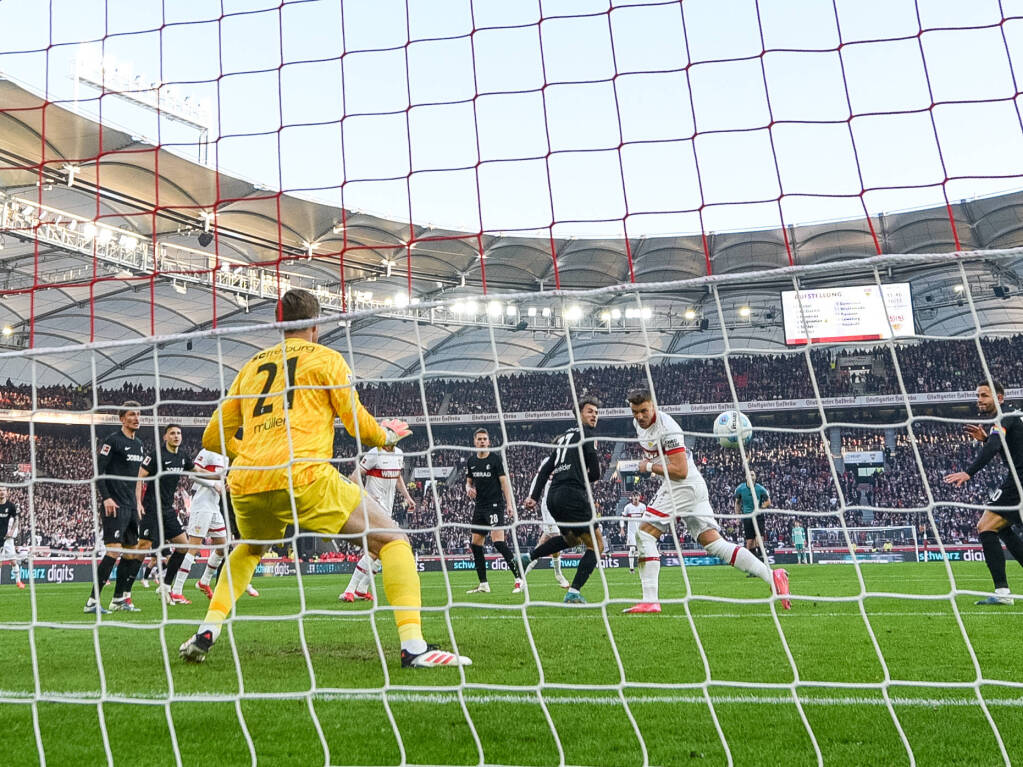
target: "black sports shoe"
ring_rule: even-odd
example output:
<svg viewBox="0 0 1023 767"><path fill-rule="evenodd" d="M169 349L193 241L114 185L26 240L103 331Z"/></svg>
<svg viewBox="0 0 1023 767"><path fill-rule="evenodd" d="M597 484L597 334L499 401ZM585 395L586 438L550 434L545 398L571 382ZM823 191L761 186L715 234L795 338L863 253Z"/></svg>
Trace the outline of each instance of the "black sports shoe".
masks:
<svg viewBox="0 0 1023 767"><path fill-rule="evenodd" d="M212 631L208 630L196 634L180 646L179 650L179 654L181 658L188 662L201 663L205 661L206 657L214 642Z"/></svg>
<svg viewBox="0 0 1023 767"><path fill-rule="evenodd" d="M471 659L438 649L438 645L430 644L424 652L414 655L403 649L401 653L401 664L403 668L429 668L443 666L473 665Z"/></svg>

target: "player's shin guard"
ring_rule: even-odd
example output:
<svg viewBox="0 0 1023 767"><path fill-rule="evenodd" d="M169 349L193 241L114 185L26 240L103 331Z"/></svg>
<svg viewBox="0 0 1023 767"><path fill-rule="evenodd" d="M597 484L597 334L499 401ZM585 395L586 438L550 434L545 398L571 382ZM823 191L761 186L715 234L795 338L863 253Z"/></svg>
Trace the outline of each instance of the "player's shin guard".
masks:
<svg viewBox="0 0 1023 767"><path fill-rule="evenodd" d="M720 538L704 546L709 555L714 556L744 572L760 578L770 585L772 581L772 572L769 566L759 559L749 550Z"/></svg>
<svg viewBox="0 0 1023 767"><path fill-rule="evenodd" d="M584 553L579 563L571 585L571 589L580 590L585 584L595 568L597 563L596 553L591 549L587 548Z"/></svg>
<svg viewBox="0 0 1023 767"><path fill-rule="evenodd" d="M1008 585L1005 570L1005 559L998 533L991 531L983 531L978 536L984 552L985 560L996 589L1003 588L1007 589Z"/></svg>
<svg viewBox="0 0 1023 767"><path fill-rule="evenodd" d="M173 585L171 590L173 594L181 594L185 583L189 576L194 560L194 556L190 551L182 556L183 558L180 567L175 576L173 581Z"/></svg>
<svg viewBox="0 0 1023 767"><path fill-rule="evenodd" d="M515 560L511 549L505 541L495 541L494 544L495 549L502 555L516 579L520 578L520 574L518 564Z"/></svg>
<svg viewBox="0 0 1023 767"><path fill-rule="evenodd" d="M1015 560L1023 567L1023 539L1021 539L1012 526L1008 526L997 532L998 536Z"/></svg>
<svg viewBox="0 0 1023 767"><path fill-rule="evenodd" d="M655 603L659 601L658 592L658 584L660 565L660 556L657 546L657 538L641 530L636 533L637 548L639 552L639 570L643 593L643 603Z"/></svg>
<svg viewBox="0 0 1023 767"><path fill-rule="evenodd" d="M96 575L97 581L93 585L91 597L98 599L101 592L113 569L117 562L117 558L113 557L108 554L103 557L97 567Z"/></svg>
<svg viewBox="0 0 1023 767"><path fill-rule="evenodd" d="M487 582L486 563L484 553L484 549L483 545L469 544L474 558L476 572L480 583Z"/></svg>
<svg viewBox="0 0 1023 767"><path fill-rule="evenodd" d="M227 577L219 579L210 606L203 623L200 627L199 634L208 629L212 631L214 641L219 635L221 625L226 619L234 604L245 590L262 556L262 552L259 548L244 543L238 545L227 560Z"/></svg>
<svg viewBox="0 0 1023 767"><path fill-rule="evenodd" d="M412 640L422 640L420 581L414 555L407 540L393 540L380 548L379 557L383 566L382 577L384 591L390 605L395 607L394 615L399 636L403 644Z"/></svg>

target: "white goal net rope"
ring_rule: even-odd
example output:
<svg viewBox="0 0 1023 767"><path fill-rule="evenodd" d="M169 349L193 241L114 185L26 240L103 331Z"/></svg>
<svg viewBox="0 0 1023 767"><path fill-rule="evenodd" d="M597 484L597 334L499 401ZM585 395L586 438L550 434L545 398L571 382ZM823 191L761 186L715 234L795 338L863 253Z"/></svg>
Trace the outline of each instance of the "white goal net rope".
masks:
<svg viewBox="0 0 1023 767"><path fill-rule="evenodd" d="M457 670L458 679L435 684L419 675L413 680L393 665L397 644L389 620L390 609L377 582L374 608L357 613L344 612L334 601L348 575L316 576L317 568L298 565L304 543L321 538L297 532L282 540L281 572L290 576L279 581L290 594L287 603L257 610L245 610L231 618L216 650L219 664L234 668L236 690L228 694L202 689L201 677L185 691L178 687L176 647L194 629L199 613L182 618L178 607L147 605L142 621L123 619L118 614L68 622L47 617L43 605L50 588L36 574L31 557L26 564L32 620L7 622L2 628L27 634L34 664L44 652L36 645L43 632L68 628L87 629L92 636L98 688L76 692L55 689L36 673L34 689L9 690L3 694L3 704L78 703L97 703L101 725L105 705L131 702L163 707L177 758L181 761L174 711L174 704L185 701L232 703L254 763L260 755L249 730L254 726L246 712L245 701L277 699L304 700L327 763L338 756L331 748L316 705L319 700L378 700L383 703L390 729L404 762L407 745L402 726L390 706L411 701L421 705L457 703L478 750L479 764L486 763L486 740L475 728L478 707L497 702L538 705L562 763L566 759L562 743L564 732L553 709L570 701L578 705L620 704L631 726L645 764L649 757L649 737L632 708L660 700L686 703L703 702L728 761L732 742L719 722L716 707L740 700L794 706L817 760L823 759L816 728L804 708L825 701L857 701L867 689L878 693L911 762L915 756L900 719L899 705L918 705L921 701L902 691L928 689L937 697L956 690L971 691L1002 753L1006 754L1003 735L981 690L990 685L1016 686L1014 682L984 676L961 612L962 597L989 595L989 588L963 582L947 557L934 567L942 568L944 585L926 594L891 589L892 580L876 588L856 556L849 557L856 590L843 594L821 593L813 583L820 569L796 569L793 574L792 613L783 613L777 600L765 587L759 595L726 596L708 585L701 569L687 563L688 555L700 554L699 546L686 536L684 523L665 537L661 557L680 566L662 570L662 601L667 616L621 616L621 610L640 599L638 582L621 580L622 567L598 567L584 591L589 603L584 609L566 606L542 588L548 571L534 570L523 597L512 600L481 595L465 598L467 571L458 569L455 562L465 562L464 545L471 528L464 501L464 475L457 471L447 476L449 483L428 482L413 490L418 504L415 513L401 517L422 561L438 560L437 568L423 573L425 587L435 595L425 600L424 617L427 637L464 652L473 645L471 624L475 621L517 620L528 639L528 663L535 668L536 683L518 684L473 678L503 653L500 645L473 649L476 665ZM756 376L759 350L743 347L740 330L724 320L730 286L738 277L699 281L711 291L720 326L719 350L666 355L655 341L657 328L644 317L643 309L652 305L657 294L688 289L689 283L646 287L624 286L615 289L620 307L634 307L644 351L640 364L583 369L575 359L576 350L591 339L593 331L576 329L569 320L555 330L564 347L564 363L553 370L541 369L526 374L542 376L549 389L564 385L563 399L571 403L585 394L618 392L620 397L607 403L596 435L601 448L602 478L588 490L591 502L610 548L603 564L620 563L631 541L613 532L627 521L620 508L632 489L650 499L654 488L651 480L613 475L609 456L624 458L638 454L629 411L624 408L620 393L636 386L649 386L658 405L684 423L689 448L711 487L715 513L726 537L742 545L741 514L731 508L732 490L756 475L756 481L775 486L771 506L760 511L773 521L761 529L775 558L790 545L792 524L798 521L816 537L822 525L834 529L834 539L846 542L848 554L856 553L860 532L906 526L881 524L886 520L907 523L912 539L918 526L941 553L950 542L943 534L943 513L953 510L980 511L983 501L948 500L940 485L934 484L933 445L936 436L961 427L961 419L914 413L916 394L905 387L900 362L903 347L891 341L879 346L881 357L888 359L900 385L899 417L846 421L829 417L833 404L825 388L831 384L816 377L822 366L814 364L815 344L792 350L781 358L772 355L770 364L793 364L805 371L812 390L810 420L782 425L756 425L753 442L736 450L722 449L710 435L710 420L703 414L731 408L746 409L757 421L756 403L741 398L737 381L744 375ZM557 411L551 423L535 422L531 432L520 428L521 401L530 401L508 388L507 370L501 365L500 350L514 331L493 321L486 325L490 349L484 352L490 374L466 383L452 380L444 370L431 367L428 356L429 346L420 336L420 322L392 317L419 345L421 370L411 378L415 412L389 411L385 404L389 387L406 386L410 379L361 380L357 364L353 376L367 403L377 402L375 416L408 415L415 434L404 442L407 465L427 470L418 476L435 477L475 452L468 437L475 426L485 423L511 478L518 512L509 516L512 544L517 553L530 550L541 534L538 514L522 510L523 493L541 458L551 450L558 434L573 422ZM957 627L973 667L972 679L957 681L905 678L891 674L882 641L878 638L872 601L877 600L921 600L944 605ZM866 681L804 677L791 643L805 630L798 614L810 605L853 605L884 675L880 680ZM755 669L741 669L738 675L714 670L707 638L705 605L715 606L714 619L729 621L731 635L742 637L752 616L768 617L789 670L790 682L759 680ZM238 626L269 623L298 629L291 641L284 640L278 651L299 652L309 672L309 685L296 689L250 691L246 676L246 657L258 649L251 639L237 638ZM851 448L862 448L864 440L891 441L892 430L895 438L886 467L888 473L898 473L897 482L919 482L923 501L896 508L880 500L863 502L862 489L843 475L834 446L847 439ZM656 646L643 647L634 632L638 622L627 628L622 620L639 621L651 621L651 636L658 636L654 621L674 620L669 637L684 626L694 644L703 669L695 682L655 682L633 673L631 653L656 652ZM38 438L47 420L70 420L40 403L46 387L32 386L32 417L27 424L29 472L21 483L10 483L26 501L25 523L31 537L46 532L51 519L43 514L46 487L68 485L90 488L94 476L70 480L45 470L53 466ZM372 647L367 657L353 662L380 669L385 683L376 688L337 685L321 680L319 654L325 640L309 641L308 628L324 621L339 633L362 621ZM166 691L152 696L107 683L110 627L150 633L157 638L156 651L163 657ZM609 644L615 682L590 681L583 669L569 681L545 660L546 624L553 619L576 641L587 644L597 637ZM217 330L188 336L122 343L140 347L152 360L157 393L162 389L160 376L173 365L162 351L173 343L210 341L217 349L230 339L244 338L281 340L280 331L269 330L267 325L245 330ZM697 408L676 393L679 380L682 392L708 359L719 365L728 388L724 398ZM95 359L104 348L96 345L4 353L6 359L25 358L34 370L42 370L60 356L87 354ZM428 385L436 382L447 391L462 391L467 417L440 419L430 407ZM336 324L340 331L333 345L344 352L358 347L361 323L382 316L365 313L321 321L323 328ZM883 285L882 272L889 266L926 260L922 257L877 258L863 265L859 281L868 275L877 286ZM112 408L95 402L86 412L73 415L91 423L87 442L93 445L110 428L92 417L105 414L109 425ZM600 296L600 290L586 293L529 294L528 300L562 306ZM975 256L970 253L930 257L931 268L958 271L966 284L965 267ZM349 474L363 453L355 443L341 441L335 461L340 471ZM773 275L802 290L813 285L816 269L792 269ZM980 340L984 329L978 321L967 342L975 346L981 365L980 376L994 377ZM140 432L154 443L159 437L161 426L180 417L159 415L158 419L147 418ZM148 413L186 403L158 396L156 402L142 410ZM330 545L344 552L356 552L359 541L336 540ZM474 398L482 396L495 403L496 422ZM875 515L877 527L856 526L864 511ZM231 371L218 360L222 372L221 395L231 383ZM494 589L508 587L511 579L493 571ZM99 524L101 507L92 502L92 524ZM498 296L491 300L512 303L528 296ZM103 742L109 761L115 760L104 728ZM41 760L45 752L41 730L35 725ZM624 629L630 637L627 650L618 643ZM311 588L330 582L327 595ZM58 598L71 599L66 585ZM714 491L726 490L727 503ZM585 624L585 629L573 627L573 620ZM721 581L738 573L721 573ZM550 610L560 611L556 619L550 617ZM595 620L581 618L583 614L598 616ZM332 550L321 548L314 558ZM830 692L833 697L821 697L821 690ZM97 553L92 560L92 568L100 560ZM947 341L961 343L962 335ZM856 450L845 450L846 460ZM534 411L529 419L543 418ZM964 300L973 303L968 291ZM459 409L449 400L451 411ZM850 693L843 699L839 691Z"/></svg>
<svg viewBox="0 0 1023 767"><path fill-rule="evenodd" d="M982 448L967 423L1004 431L1008 403L977 418L977 386L1004 383L1007 403L1023 398L1021 182L1020 14L1008 3L755 2L728 6L700 0L511 3L312 0L133 3L8 0L0 4L0 362L0 477L8 526L0 567L0 715L20 756L41 764L139 761L124 719L141 720L177 765L202 762L225 741L222 763L651 765L685 760L845 762L856 736L903 763L938 761L919 712L952 708L972 717L963 738L988 748L977 761L1011 763L1023 685L1010 665L1013 610L985 570L977 524L1003 480L1021 486L1008 454L961 487L944 480L968 467ZM143 612L101 614L125 569L112 572L99 604L82 605L89 582L104 580L99 455L125 401L142 401L140 437L160 461L164 428L179 424L188 456L244 363L284 337L273 311L289 287L310 290L322 307L320 342L344 355L368 412L410 422L393 515L418 557L426 639L475 660L457 669L404 670L382 576L369 576L368 600L338 601L366 542L291 528L256 569L259 597L241 597L204 666L184 666L177 651L204 619L207 600L194 586L216 546L204 541L185 582L193 604L168 604L137 581L131 596ZM594 439L601 476L585 492L608 549L581 592L586 604L569 605L546 557L515 594L507 558L486 543L490 592L479 593L465 474L476 430L485 427L511 482L507 537L513 563L540 541L542 513L523 504L532 479L568 427L581 426L580 398L602 402ZM791 611L771 584L744 575L695 540L684 520L670 522L654 553L625 507L634 498L650 507L662 479L637 472L646 457L666 471L668 455L641 450L625 394L639 386L679 424L724 540L756 552L762 567L789 570ZM713 437L713 418L732 409L752 418L753 440L730 450ZM331 462L344 475L358 474L367 447L337 426ZM866 550L879 531L911 529L913 554ZM623 614L646 598L640 579L659 567L659 615ZM802 565L798 547L833 540L835 566ZM182 522L193 498L187 479L172 502ZM571 581L585 556L568 550L559 566ZM764 736L784 732L786 754Z"/></svg>

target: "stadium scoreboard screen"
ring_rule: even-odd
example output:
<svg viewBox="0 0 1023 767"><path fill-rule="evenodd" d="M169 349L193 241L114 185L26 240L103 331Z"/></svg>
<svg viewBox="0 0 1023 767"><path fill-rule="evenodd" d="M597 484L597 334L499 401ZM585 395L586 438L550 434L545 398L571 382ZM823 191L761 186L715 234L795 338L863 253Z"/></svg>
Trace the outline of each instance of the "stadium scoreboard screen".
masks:
<svg viewBox="0 0 1023 767"><path fill-rule="evenodd" d="M812 342L849 342L883 340L888 338L913 335L914 331L911 291L908 283L893 283L880 286L876 284L803 290L781 292L786 345L798 345Z"/></svg>

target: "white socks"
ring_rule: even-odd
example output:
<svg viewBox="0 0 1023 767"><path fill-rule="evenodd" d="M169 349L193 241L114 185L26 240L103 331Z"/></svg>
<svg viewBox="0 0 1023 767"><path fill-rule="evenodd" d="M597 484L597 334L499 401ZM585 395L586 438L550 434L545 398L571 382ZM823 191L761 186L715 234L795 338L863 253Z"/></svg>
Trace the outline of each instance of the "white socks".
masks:
<svg viewBox="0 0 1023 767"><path fill-rule="evenodd" d="M174 594L181 594L184 584L189 576L194 560L194 555L190 552L184 556L179 570L175 577L171 592Z"/></svg>
<svg viewBox="0 0 1023 767"><path fill-rule="evenodd" d="M561 561L561 557L560 552L552 556L552 566L555 574L556 580L560 580L563 576L562 577ZM530 566L531 567L533 563L531 561Z"/></svg>
<svg viewBox="0 0 1023 767"><path fill-rule="evenodd" d="M368 553L364 553L358 562L347 587L346 586L345 593L367 593L372 579L376 562Z"/></svg>
<svg viewBox="0 0 1023 767"><path fill-rule="evenodd" d="M642 530L636 532L636 542L639 555L639 571L643 594L643 603L658 603L658 588L659 572L661 564L656 538Z"/></svg>
<svg viewBox="0 0 1023 767"><path fill-rule="evenodd" d="M405 640L401 642L401 649L407 651L411 655L417 655L427 651L427 644L425 640L420 638L420 639Z"/></svg>
<svg viewBox="0 0 1023 767"><path fill-rule="evenodd" d="M703 547L708 553L746 573L752 574L771 585L773 580L771 569L761 560L756 557L748 549L719 538Z"/></svg>
<svg viewBox="0 0 1023 767"><path fill-rule="evenodd" d="M208 586L224 558L222 553L219 549L215 549L210 552L207 562L206 568L199 581Z"/></svg>

